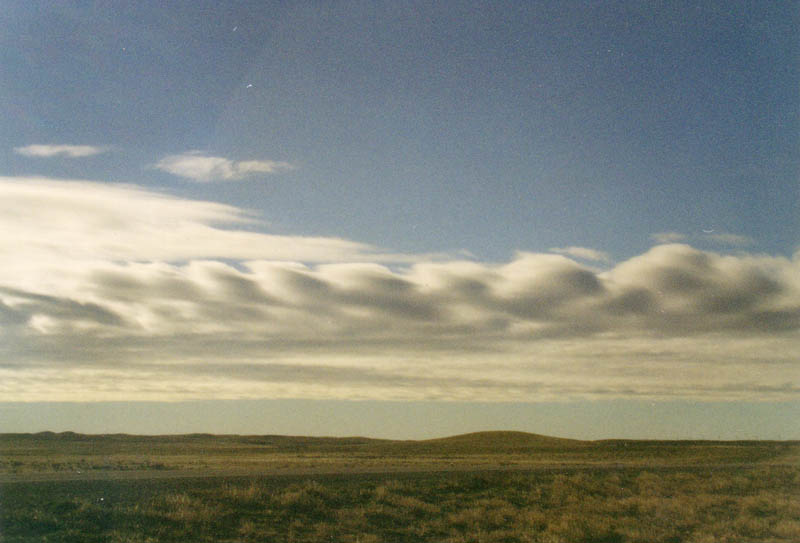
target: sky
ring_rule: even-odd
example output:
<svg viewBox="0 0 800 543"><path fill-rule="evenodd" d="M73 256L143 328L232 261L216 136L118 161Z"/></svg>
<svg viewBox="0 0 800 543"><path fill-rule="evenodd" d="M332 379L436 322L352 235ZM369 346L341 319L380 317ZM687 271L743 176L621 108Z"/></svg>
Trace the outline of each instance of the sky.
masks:
<svg viewBox="0 0 800 543"><path fill-rule="evenodd" d="M570 437L722 438L800 439L800 59L797 3L748 2L169 2L11 2L0 13L0 386L0 431L285 433L420 438L484 429L514 429Z"/></svg>

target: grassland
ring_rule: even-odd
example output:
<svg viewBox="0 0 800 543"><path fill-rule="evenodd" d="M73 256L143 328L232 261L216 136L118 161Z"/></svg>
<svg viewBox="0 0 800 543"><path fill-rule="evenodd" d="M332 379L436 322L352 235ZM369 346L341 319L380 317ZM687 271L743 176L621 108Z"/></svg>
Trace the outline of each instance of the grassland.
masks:
<svg viewBox="0 0 800 543"><path fill-rule="evenodd" d="M4 543L36 541L64 542L73 541L152 542L169 541L309 541L374 542L385 541L478 542L679 542L800 541L800 445L796 442L731 442L575 441L511 432L489 432L428 441L402 441L264 436L85 436L73 434L0 435L0 541Z"/></svg>
<svg viewBox="0 0 800 543"><path fill-rule="evenodd" d="M46 432L37 434L0 434L0 481L3 474L66 473L149 471L234 471L264 473L310 471L374 471L497 468L527 468L545 466L639 466L643 467L748 464L797 464L800 460L800 442L748 441L650 441L624 440L586 441L563 439L518 432L482 432L440 439L417 441L380 440L356 437L341 438L275 436L252 436L196 434L173 436L91 435Z"/></svg>

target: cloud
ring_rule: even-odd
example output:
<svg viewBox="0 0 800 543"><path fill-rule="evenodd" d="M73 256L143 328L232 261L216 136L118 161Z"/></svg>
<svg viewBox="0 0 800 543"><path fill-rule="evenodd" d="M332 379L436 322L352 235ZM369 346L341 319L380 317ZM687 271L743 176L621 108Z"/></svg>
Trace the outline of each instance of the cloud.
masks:
<svg viewBox="0 0 800 543"><path fill-rule="evenodd" d="M673 243L682 241L686 239L686 235L676 232L663 232L659 233L651 234L651 238L657 243Z"/></svg>
<svg viewBox="0 0 800 543"><path fill-rule="evenodd" d="M23 254L29 263L39 258L80 259L96 259L112 261L145 260L174 261L196 259L259 259L317 261L372 260L378 258L402 260L412 258L407 255L376 255L376 249L365 244L337 238L269 235L235 228L257 223L253 216L244 210L213 202L179 199L133 186L70 180L0 177L0 255L6 267L24 264Z"/></svg>
<svg viewBox="0 0 800 543"><path fill-rule="evenodd" d="M236 228L257 219L240 209L216 203L180 199L130 186L34 178L0 178L0 395L10 400L245 398L262 397L505 400L527 401L571 397L695 397L725 399L798 398L800 390L796 353L800 351L800 252L792 258L704 251L682 244L662 244L601 271L561 254L520 253L507 263L433 259L419 255L390 255L368 245L342 239L275 236Z"/></svg>
<svg viewBox="0 0 800 543"><path fill-rule="evenodd" d="M723 232L717 233L707 233L703 235L703 239L719 244L734 246L745 246L754 243L753 239L747 236Z"/></svg>
<svg viewBox="0 0 800 543"><path fill-rule="evenodd" d="M191 151L186 153L164 157L154 167L180 177L202 182L207 182L217 180L240 180L258 174L272 174L279 173L293 169L292 165L286 162L266 160L233 161L226 158L205 155L199 151Z"/></svg>
<svg viewBox="0 0 800 543"><path fill-rule="evenodd" d="M626 298L638 300L639 304L625 308L624 304L620 306L621 314L628 314L637 327L665 334L691 335L696 333L735 331L746 333L765 331L797 330L800 316L800 281L790 275L800 272L800 260L753 256L732 256L700 251L689 246L676 244L655 247L646 253L622 263L603 276L615 294L612 302L620 302Z"/></svg>
<svg viewBox="0 0 800 543"><path fill-rule="evenodd" d="M700 234L692 236L692 239L709 242L719 245L736 246L744 246L753 244L754 240L747 236L723 232L715 232L713 229L708 231L704 230ZM675 232L663 232L651 235L651 237L655 242L666 244L685 241L689 236Z"/></svg>
<svg viewBox="0 0 800 543"><path fill-rule="evenodd" d="M46 158L58 156L62 156L70 158L79 158L91 156L103 153L108 151L108 147L100 146L78 145L53 145L35 144L22 147L18 147L14 148L14 152L21 155L32 157L41 157Z"/></svg>
<svg viewBox="0 0 800 543"><path fill-rule="evenodd" d="M557 248L551 248L550 251L555 253L562 254L585 260L595 261L607 263L611 261L610 257L607 253L597 250L589 248L570 246L571 247Z"/></svg>

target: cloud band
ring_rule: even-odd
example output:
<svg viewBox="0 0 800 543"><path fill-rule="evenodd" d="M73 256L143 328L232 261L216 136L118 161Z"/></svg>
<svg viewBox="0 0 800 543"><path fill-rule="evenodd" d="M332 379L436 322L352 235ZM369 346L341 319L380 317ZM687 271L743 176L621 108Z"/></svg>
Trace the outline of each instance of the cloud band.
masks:
<svg viewBox="0 0 800 543"><path fill-rule="evenodd" d="M6 264L0 270L0 391L8 400L96 398L295 397L349 397L536 400L575 396L796 398L800 389L796 355L800 350L800 252L792 258L702 251L683 244L662 244L600 272L561 254L519 253L510 262L495 264L447 259L436 261L422 255L392 255L350 240L273 235L235 229L238 224L255 219L239 209L219 204L172 198L135 187L48 179L1 178L0 187L0 254Z"/></svg>

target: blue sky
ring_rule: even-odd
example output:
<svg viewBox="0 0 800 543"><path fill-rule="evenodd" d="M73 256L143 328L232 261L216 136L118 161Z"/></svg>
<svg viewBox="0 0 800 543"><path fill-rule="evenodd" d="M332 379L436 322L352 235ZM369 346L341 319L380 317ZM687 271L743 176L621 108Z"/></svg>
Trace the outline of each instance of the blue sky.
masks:
<svg viewBox="0 0 800 543"><path fill-rule="evenodd" d="M204 2L119 4L10 2L0 15L0 206L4 271L0 274L1 398L37 409L40 401L376 400L463 402L622 402L632 414L637 401L719 401L741 416L740 402L797 402L800 379L796 354L800 349L800 191L798 145L798 12L794 3L724 2L645 4L638 2L445 2L230 3ZM769 436L800 431L776 410L754 411L750 421L771 413Z"/></svg>

